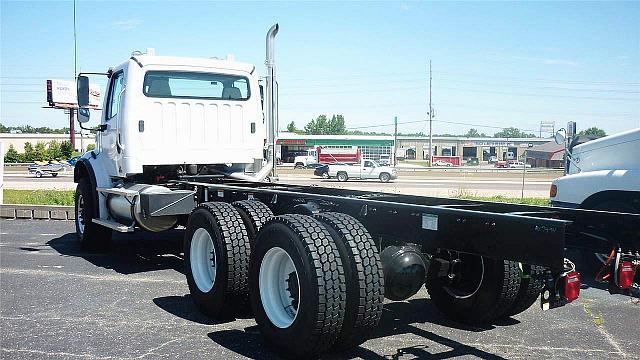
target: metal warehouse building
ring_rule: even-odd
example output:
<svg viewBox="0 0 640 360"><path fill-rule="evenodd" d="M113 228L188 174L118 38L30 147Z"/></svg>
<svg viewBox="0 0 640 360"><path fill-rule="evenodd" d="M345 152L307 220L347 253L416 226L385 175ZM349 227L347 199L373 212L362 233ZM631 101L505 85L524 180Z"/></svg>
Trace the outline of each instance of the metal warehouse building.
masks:
<svg viewBox="0 0 640 360"><path fill-rule="evenodd" d="M525 151L539 145L548 143L553 140L542 138L478 138L456 137L441 137L435 136L433 140L433 155L438 156L458 156L465 160L472 158L477 158L481 161L488 161L491 156L496 156L498 160L515 159L522 158ZM394 142L394 136L348 135L311 135L280 132L278 142L278 146L281 159L285 163L290 163L297 156L306 154L306 150L319 146L327 148L343 148L355 146L359 147L364 158L378 160L381 154L393 154ZM429 137L397 136L397 157L412 160L428 160Z"/></svg>

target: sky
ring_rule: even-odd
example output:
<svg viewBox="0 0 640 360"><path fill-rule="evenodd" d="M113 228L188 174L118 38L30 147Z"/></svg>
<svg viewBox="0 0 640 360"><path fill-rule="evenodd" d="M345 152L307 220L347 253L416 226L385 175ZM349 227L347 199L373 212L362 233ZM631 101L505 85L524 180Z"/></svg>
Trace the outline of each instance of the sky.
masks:
<svg viewBox="0 0 640 360"><path fill-rule="evenodd" d="M280 31L276 39L276 68L280 92L280 128L293 120L299 128L320 114L343 114L348 128L366 131L393 132L393 120L397 115L400 133L428 132L429 61L432 65L433 134L464 133L471 127L490 135L504 127L516 127L538 134L541 121L553 121L557 129L575 120L579 130L597 125L609 134L640 127L640 2L208 2L177 2L155 1L99 2L77 1L77 71L103 71L128 59L132 51L153 47L158 55L205 57L234 55L238 61L254 63L264 75L265 35L271 24L280 23ZM24 125L58 127L68 126L68 117L61 110L43 109L46 104L45 79L74 79L73 3L62 1L33 2L0 1L0 123L9 126Z"/></svg>

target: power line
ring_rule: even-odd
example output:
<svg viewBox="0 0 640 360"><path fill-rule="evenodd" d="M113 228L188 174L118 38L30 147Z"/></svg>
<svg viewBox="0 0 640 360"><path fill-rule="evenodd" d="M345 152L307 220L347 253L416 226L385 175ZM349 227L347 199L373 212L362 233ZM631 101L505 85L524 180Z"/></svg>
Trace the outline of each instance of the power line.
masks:
<svg viewBox="0 0 640 360"><path fill-rule="evenodd" d="M471 126L481 128L487 128L492 129L503 130L507 128L512 127L516 128L523 132L530 132L534 133L539 131L539 129L534 130L532 129L523 129L516 126L497 126L478 124L462 122L458 122L441 120L432 119L433 122L438 122L442 123L458 125ZM373 128L378 128L383 127L394 126L394 123L389 123L385 124L371 125L366 126L354 127L349 127L348 130L353 130ZM396 124L410 124L427 122L430 120L426 119L426 120L399 122Z"/></svg>
<svg viewBox="0 0 640 360"><path fill-rule="evenodd" d="M482 93L491 94L495 94L515 96L538 97L570 98L573 99L587 100L608 101L631 101L635 102L640 101L640 99L628 98L615 98L587 97L566 95L544 94L518 93L496 91L486 90L464 89L459 88L442 86L441 89L445 89L464 92Z"/></svg>
<svg viewBox="0 0 640 360"><path fill-rule="evenodd" d="M467 77L496 80L502 79L506 81L517 82L560 83L578 85L601 85L624 86L640 86L640 82L626 82L604 81L571 80L563 79L512 77L482 73L484 74L457 72L448 72L444 71L438 73L455 77L462 77L466 80ZM416 72L405 72L401 73L375 73L340 75L340 79L376 78L375 79L392 77L396 78L405 76L415 80L416 78ZM304 80L307 82L314 79L313 76L310 80L309 76L301 77L288 77L284 74L281 81L298 80ZM335 81L335 74L329 74L323 75L319 74L315 74L316 78L326 81Z"/></svg>

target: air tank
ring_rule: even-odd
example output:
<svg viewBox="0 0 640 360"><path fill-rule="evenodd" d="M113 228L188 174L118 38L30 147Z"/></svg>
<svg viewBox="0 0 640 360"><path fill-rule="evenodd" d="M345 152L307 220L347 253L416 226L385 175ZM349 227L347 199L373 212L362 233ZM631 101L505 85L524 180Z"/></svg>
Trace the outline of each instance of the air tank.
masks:
<svg viewBox="0 0 640 360"><path fill-rule="evenodd" d="M139 201L140 197L139 195L132 200L124 195L109 193L107 199L107 207L111 216L117 221L122 224L127 225L133 224L134 220L141 228L154 232L158 232L170 229L177 223L177 215L153 216L147 216L144 212ZM126 184L121 188L130 191L134 191L140 194L154 194L171 192L171 190L165 187L155 185L141 184Z"/></svg>
<svg viewBox="0 0 640 360"><path fill-rule="evenodd" d="M426 274L428 263L425 263L425 259L417 245L413 244L406 244L399 246L390 246L385 248L380 255L384 273L385 295L386 298L397 301L405 300L416 294L425 282Z"/></svg>

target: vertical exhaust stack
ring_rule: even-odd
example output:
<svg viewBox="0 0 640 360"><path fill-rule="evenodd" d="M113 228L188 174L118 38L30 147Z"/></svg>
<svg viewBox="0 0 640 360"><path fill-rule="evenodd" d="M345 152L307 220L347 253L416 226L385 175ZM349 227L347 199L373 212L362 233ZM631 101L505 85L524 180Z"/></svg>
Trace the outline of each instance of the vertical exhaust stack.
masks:
<svg viewBox="0 0 640 360"><path fill-rule="evenodd" d="M279 30L279 26L276 22L269 30L266 37L266 59L265 63L267 72L266 75L266 85L265 110L267 121L267 137L268 151L267 149L268 161L272 167L272 177L276 179L276 168L277 162L276 153L277 109L276 111L277 101L275 98L276 93L275 88L276 84L275 75L274 48L274 40Z"/></svg>

